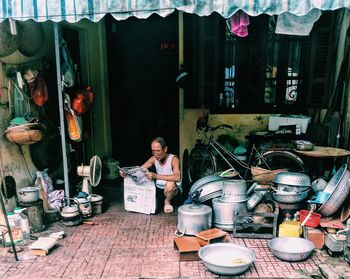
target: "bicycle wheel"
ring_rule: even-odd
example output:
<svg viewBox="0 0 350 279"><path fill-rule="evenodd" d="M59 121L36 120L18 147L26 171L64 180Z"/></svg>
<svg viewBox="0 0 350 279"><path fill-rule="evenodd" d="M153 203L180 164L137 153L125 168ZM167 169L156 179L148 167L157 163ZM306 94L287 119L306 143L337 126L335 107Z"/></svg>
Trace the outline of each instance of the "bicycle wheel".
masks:
<svg viewBox="0 0 350 279"><path fill-rule="evenodd" d="M203 177L214 174L216 171L216 162L214 157L207 148L207 146L203 145L198 145L194 147L189 156L187 172L189 181L190 183L194 183L194 182Z"/></svg>
<svg viewBox="0 0 350 279"><path fill-rule="evenodd" d="M284 168L291 172L306 172L306 169L303 160L295 154L289 151L268 151L262 154L262 158L258 158L256 163L255 165L263 168L267 168L266 163L270 168L271 170L280 169Z"/></svg>

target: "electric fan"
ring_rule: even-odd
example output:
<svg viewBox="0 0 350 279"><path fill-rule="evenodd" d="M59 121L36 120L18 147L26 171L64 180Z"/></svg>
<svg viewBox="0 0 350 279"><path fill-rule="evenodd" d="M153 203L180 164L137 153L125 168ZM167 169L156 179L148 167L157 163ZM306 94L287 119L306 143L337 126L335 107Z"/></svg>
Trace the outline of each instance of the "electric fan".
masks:
<svg viewBox="0 0 350 279"><path fill-rule="evenodd" d="M100 159L97 155L93 156L88 167L83 165L77 167L77 173L78 175L83 177L82 190L84 192L85 192L90 195L92 192L91 186L95 186L94 187L98 185L101 179L102 167L101 159Z"/></svg>

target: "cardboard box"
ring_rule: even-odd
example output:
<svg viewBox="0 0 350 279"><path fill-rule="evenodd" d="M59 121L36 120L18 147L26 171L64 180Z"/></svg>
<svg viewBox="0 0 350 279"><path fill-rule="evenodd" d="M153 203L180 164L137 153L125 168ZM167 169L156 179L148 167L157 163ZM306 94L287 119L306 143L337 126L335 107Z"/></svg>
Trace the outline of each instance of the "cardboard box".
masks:
<svg viewBox="0 0 350 279"><path fill-rule="evenodd" d="M301 126L301 133L304 134L306 133L309 122L310 124L311 118L303 115L290 115L274 114L269 117L269 121L268 130L271 131L276 131L278 130L280 126L299 125Z"/></svg>
<svg viewBox="0 0 350 279"><path fill-rule="evenodd" d="M156 207L156 187L153 181L149 180L145 181L142 181L142 183L136 183L131 177L127 176L124 179L124 206L125 210L129 211L142 213L146 214L150 214L155 213Z"/></svg>

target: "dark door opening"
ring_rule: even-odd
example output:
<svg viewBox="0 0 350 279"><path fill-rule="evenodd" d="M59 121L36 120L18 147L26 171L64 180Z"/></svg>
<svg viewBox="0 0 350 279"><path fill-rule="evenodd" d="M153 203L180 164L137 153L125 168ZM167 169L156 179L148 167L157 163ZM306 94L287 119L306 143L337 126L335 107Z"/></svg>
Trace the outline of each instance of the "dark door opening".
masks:
<svg viewBox="0 0 350 279"><path fill-rule="evenodd" d="M145 19L130 18L122 21L115 21L111 16L107 17L107 35L109 70L111 125L113 157L120 161L123 166L140 164L150 157L150 140L158 135L166 138L171 153L177 154L179 149L179 122L178 89L175 82L176 75L178 68L178 27L177 14L175 13L165 18L155 15Z"/></svg>

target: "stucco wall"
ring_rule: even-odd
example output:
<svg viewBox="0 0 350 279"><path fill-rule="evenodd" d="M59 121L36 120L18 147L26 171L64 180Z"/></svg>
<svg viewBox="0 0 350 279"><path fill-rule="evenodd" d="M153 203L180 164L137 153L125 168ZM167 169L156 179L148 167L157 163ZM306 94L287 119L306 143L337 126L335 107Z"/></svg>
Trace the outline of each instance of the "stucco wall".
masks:
<svg viewBox="0 0 350 279"><path fill-rule="evenodd" d="M268 124L269 114L209 114L209 120L208 124L211 126L215 126L221 124L228 124L233 126L233 130L219 130L214 134L217 136L223 133L228 133L233 136L242 144L245 140L245 136L249 134L250 131L258 129L262 130L267 129ZM203 138L202 133L197 133L196 128L196 124L200 111L196 109L184 109L180 111L180 154L182 155L185 149L191 150L193 147L197 139Z"/></svg>
<svg viewBox="0 0 350 279"><path fill-rule="evenodd" d="M3 174L4 177L11 176L15 179L17 189L21 187L32 186L34 185L35 175L36 169L32 161L28 145L17 145L7 141L3 135L10 121L12 108L8 106L0 106L0 151L4 173ZM52 26L50 22L41 24L43 25L45 36L43 47L35 56L27 57L21 54L18 50L6 57L2 57L0 65L0 86L8 87L8 79L4 71L5 67L5 64L22 64L40 59L44 56L49 57L53 57L53 39L51 30ZM5 94L1 97L0 103L5 104L9 104L9 100L13 105L13 95L10 91L4 90ZM15 197L5 201L5 206L7 210L12 210L16 205ZM0 216L0 221L2 218L2 213ZM0 176L2 176L2 172L0 172ZM2 178L0 182L2 185Z"/></svg>

